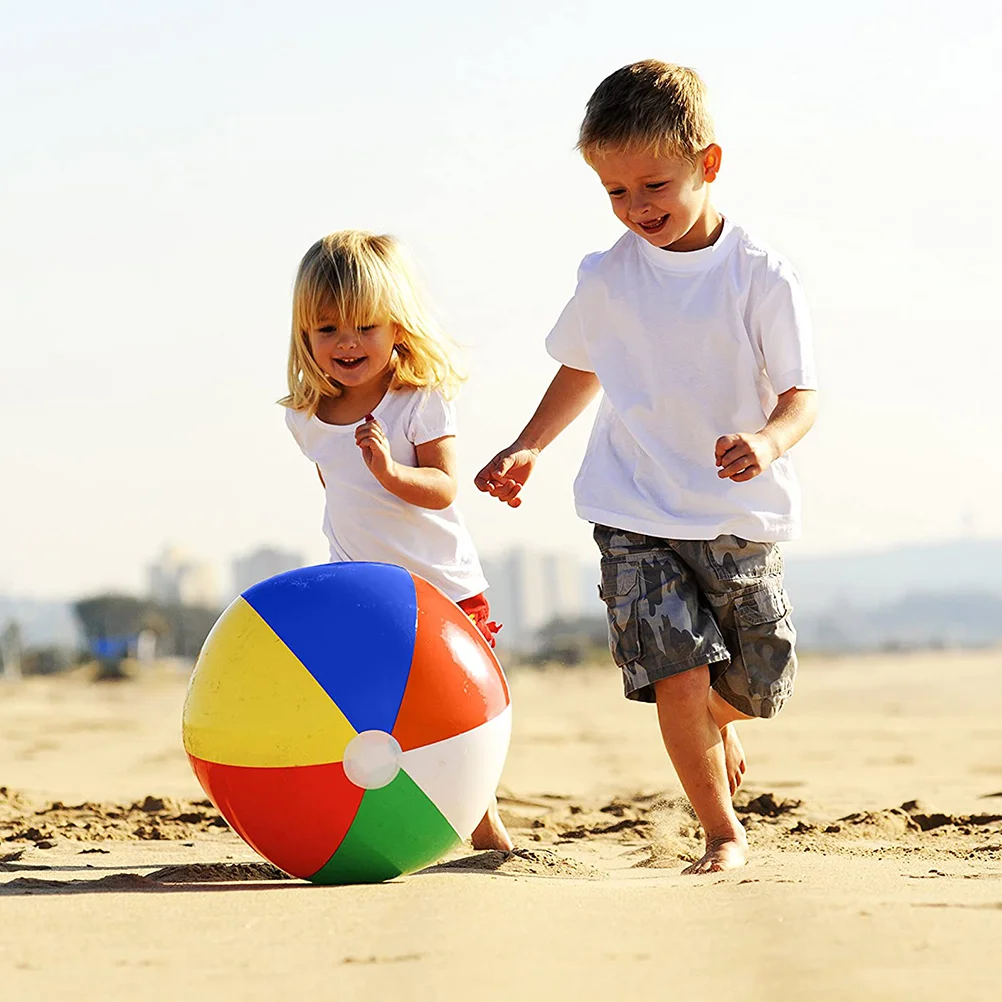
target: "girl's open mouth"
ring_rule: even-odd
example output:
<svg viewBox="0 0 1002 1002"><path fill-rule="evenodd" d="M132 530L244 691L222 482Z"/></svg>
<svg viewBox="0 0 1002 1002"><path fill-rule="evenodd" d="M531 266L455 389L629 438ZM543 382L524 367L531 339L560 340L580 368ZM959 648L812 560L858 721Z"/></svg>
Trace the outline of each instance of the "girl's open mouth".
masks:
<svg viewBox="0 0 1002 1002"><path fill-rule="evenodd" d="M351 358L340 358L334 359L335 363L339 366L350 369L355 368L362 364L365 360L364 355L363 357Z"/></svg>

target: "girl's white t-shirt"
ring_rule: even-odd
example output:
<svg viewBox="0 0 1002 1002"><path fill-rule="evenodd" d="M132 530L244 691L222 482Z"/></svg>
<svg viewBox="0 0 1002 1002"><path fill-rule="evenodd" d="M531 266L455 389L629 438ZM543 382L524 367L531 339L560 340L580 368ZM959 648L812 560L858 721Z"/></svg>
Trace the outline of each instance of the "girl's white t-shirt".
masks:
<svg viewBox="0 0 1002 1002"><path fill-rule="evenodd" d="M355 425L333 425L287 407L286 424L306 457L320 468L327 489L323 528L330 545L330 561L374 561L396 564L428 580L455 602L481 594L488 587L471 537L455 504L440 510L425 509L403 501L382 487L370 472L355 441ZM416 446L456 434L455 407L436 390L389 390L372 412L385 431L393 460L409 466L417 466Z"/></svg>
<svg viewBox="0 0 1002 1002"><path fill-rule="evenodd" d="M775 407L778 395L792 388L817 388L810 323L802 289L791 266L726 220L722 234L711 247L689 253L665 252L630 231L606 252L586 256L579 269L577 290L546 340L547 351L561 364L597 373L604 393L574 490L578 515L592 522L664 538L712 539L724 533L764 542L794 538L800 528L800 494L790 458L784 454L760 475L745 483L718 478L714 445L722 435L760 431Z"/></svg>

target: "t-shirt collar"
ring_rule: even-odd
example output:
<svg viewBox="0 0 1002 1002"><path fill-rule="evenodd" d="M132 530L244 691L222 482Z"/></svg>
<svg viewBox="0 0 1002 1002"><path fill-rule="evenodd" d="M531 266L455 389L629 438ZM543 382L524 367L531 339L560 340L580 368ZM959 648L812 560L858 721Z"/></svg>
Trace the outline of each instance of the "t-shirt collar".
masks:
<svg viewBox="0 0 1002 1002"><path fill-rule="evenodd" d="M685 252L671 251L656 247L638 235L630 231L635 241L639 244L641 252L656 266L663 269L678 272L695 272L705 270L725 254L730 243L734 228L728 219L724 216L722 230L714 244L698 250Z"/></svg>

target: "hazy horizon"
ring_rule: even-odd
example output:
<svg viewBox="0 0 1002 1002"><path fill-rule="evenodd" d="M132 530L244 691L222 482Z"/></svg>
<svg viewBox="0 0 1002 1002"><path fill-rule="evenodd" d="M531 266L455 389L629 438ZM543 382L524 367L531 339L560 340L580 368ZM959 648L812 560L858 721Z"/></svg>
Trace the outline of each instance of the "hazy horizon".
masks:
<svg viewBox="0 0 1002 1002"><path fill-rule="evenodd" d="M472 474L520 430L555 369L542 341L572 290L579 258L621 234L600 186L572 148L584 103L602 76L649 55L696 67L708 82L725 161L714 195L719 208L794 261L807 289L817 334L823 408L817 427L793 453L804 490L805 533L790 555L850 552L964 537L1002 537L1002 470L985 449L1002 423L1002 341L990 287L1002 262L992 225L1002 213L1002 197L991 181L1002 166L1002 140L990 126L1002 98L998 68L999 12L982 4L850 3L825 11L790 2L749 6L726 0L708 13L680 7L624 21L599 2L511 3L489 11L440 0L423 5L287 2L279 9L183 0L159 11L111 1L83 11L67 0L9 11L0 50L8 155L0 166L0 595L63 598L106 588L140 591L145 567L169 541L227 572L230 559L265 544L325 559L320 484L285 429L277 399L283 393L291 280L300 255L322 233L350 226L394 232L413 248L444 326L467 348L471 378L460 400L461 508L484 556L518 545L592 556L588 526L574 516L570 489L591 423L583 418L545 454L517 512L475 492Z"/></svg>

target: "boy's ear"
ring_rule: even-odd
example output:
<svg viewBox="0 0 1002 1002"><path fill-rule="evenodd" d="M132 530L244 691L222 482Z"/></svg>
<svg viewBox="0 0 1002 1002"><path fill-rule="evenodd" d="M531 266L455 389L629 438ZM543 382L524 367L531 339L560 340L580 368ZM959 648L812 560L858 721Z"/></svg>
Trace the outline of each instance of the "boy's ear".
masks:
<svg viewBox="0 0 1002 1002"><path fill-rule="evenodd" d="M715 179L719 171L722 157L722 151L719 145L714 143L707 147L703 152L701 160L701 164L703 169L704 180L708 183L712 183Z"/></svg>

